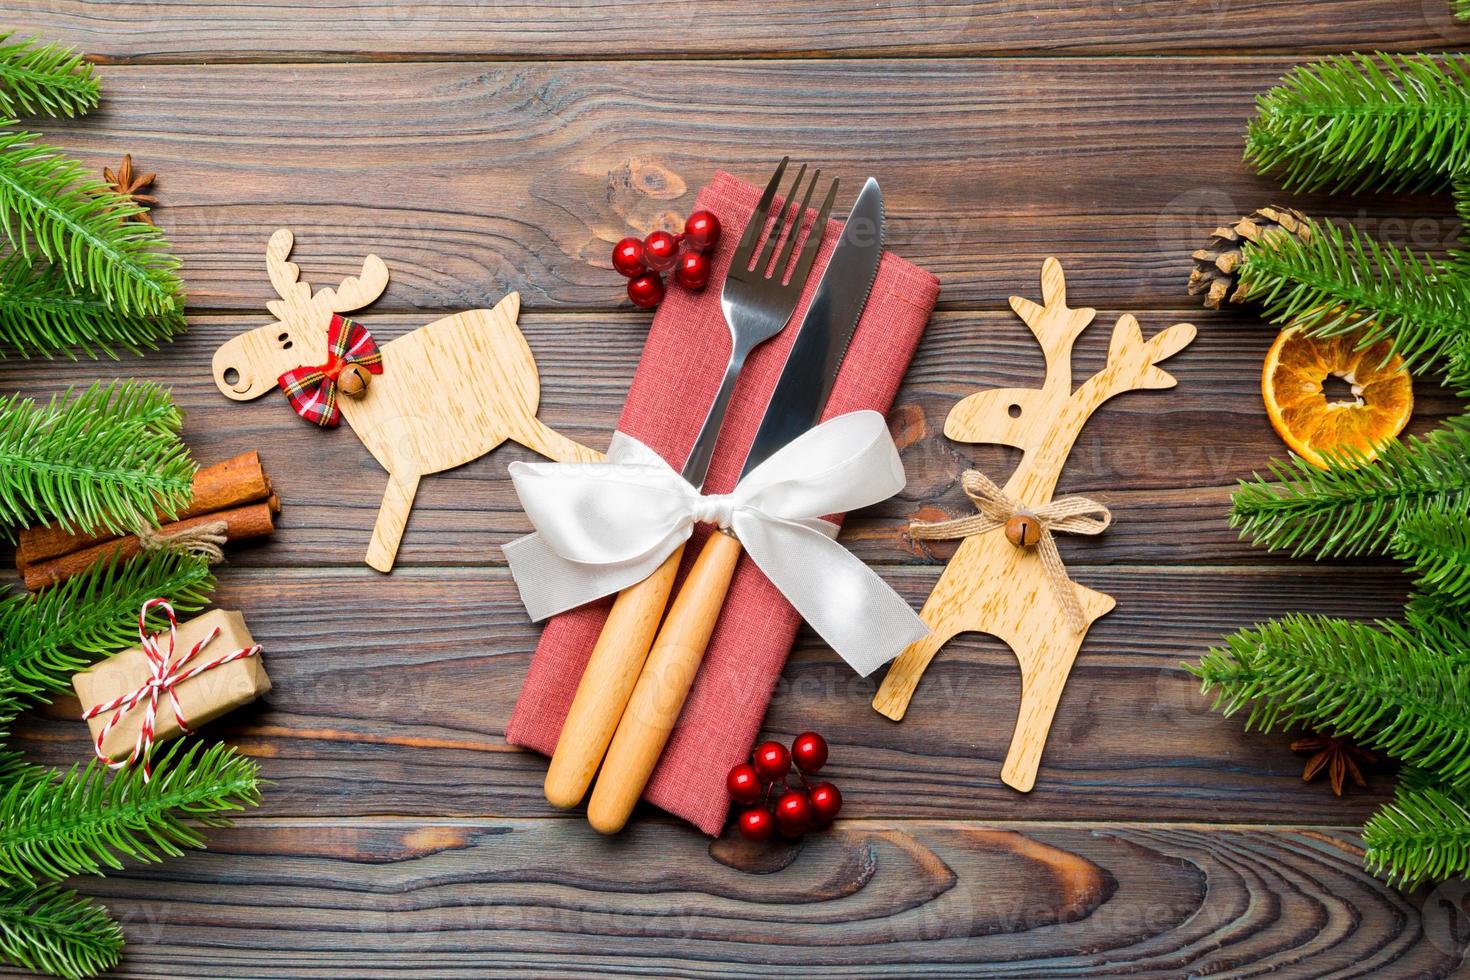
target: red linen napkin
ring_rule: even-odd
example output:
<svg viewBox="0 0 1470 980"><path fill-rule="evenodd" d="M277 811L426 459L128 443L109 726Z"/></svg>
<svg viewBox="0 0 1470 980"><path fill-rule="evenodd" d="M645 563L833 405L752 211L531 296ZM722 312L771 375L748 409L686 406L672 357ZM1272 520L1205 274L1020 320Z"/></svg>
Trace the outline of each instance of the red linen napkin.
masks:
<svg viewBox="0 0 1470 980"><path fill-rule="evenodd" d="M800 617L748 558L742 555L702 668L643 798L717 836L728 814L725 773L748 755L800 623ZM618 428L649 446L677 470L684 464L723 373L731 343L719 300L724 273L761 191L720 171L698 196L695 207L715 212L725 231L713 256L711 282L699 293L672 286L655 316ZM935 276L886 252L826 409L824 419L860 409L888 411L936 301L939 289ZM583 671L607 614L611 598L553 617L546 625L506 733L508 742L551 754ZM840 222L833 221L790 327L752 352L738 382L705 484L705 493L724 493L732 490L820 274L836 244ZM697 527L684 555L684 573L699 553L711 528Z"/></svg>

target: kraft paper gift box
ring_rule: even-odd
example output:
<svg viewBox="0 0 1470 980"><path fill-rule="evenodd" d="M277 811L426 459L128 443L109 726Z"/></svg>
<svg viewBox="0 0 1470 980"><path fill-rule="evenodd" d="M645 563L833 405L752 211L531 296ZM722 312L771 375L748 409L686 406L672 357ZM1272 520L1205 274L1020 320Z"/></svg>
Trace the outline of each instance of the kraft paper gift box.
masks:
<svg viewBox="0 0 1470 980"><path fill-rule="evenodd" d="M272 686L259 654L214 667L174 687L188 727L194 729L269 692ZM84 710L135 692L152 677L149 661L141 646L136 646L73 676L72 683ZM218 625L220 633L189 661L186 670L255 644L240 612L213 610L179 625L170 665L185 657L195 644ZM103 740L102 752L115 762L128 757L136 743L147 706L146 699L125 713ZM181 732L168 694L160 691L155 720L155 743L177 737ZM105 711L88 720L94 742L115 711ZM169 641L166 629L157 640L159 650L168 656Z"/></svg>

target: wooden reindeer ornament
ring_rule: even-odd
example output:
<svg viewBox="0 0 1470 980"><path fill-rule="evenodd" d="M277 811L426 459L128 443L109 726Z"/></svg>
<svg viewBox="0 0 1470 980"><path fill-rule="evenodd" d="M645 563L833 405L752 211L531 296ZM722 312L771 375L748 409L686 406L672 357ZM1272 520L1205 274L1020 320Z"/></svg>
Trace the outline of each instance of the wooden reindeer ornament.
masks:
<svg viewBox="0 0 1470 980"><path fill-rule="evenodd" d="M593 461L602 455L551 430L537 419L539 380L534 357L518 328L519 296L511 292L492 309L469 310L438 319L381 345L381 372L341 378L346 395L336 404L362 443L390 476L365 560L378 571L390 571L422 476L456 467L490 452L508 438L557 461ZM294 240L291 231L282 228L272 235L266 252L269 277L280 298L266 304L277 321L241 334L224 343L213 356L213 375L224 396L239 401L254 399L277 387L282 374L305 365L322 364L327 358L328 334L334 315L360 309L375 300L388 285L388 267L375 255L366 256L361 275L345 279L339 287L314 290L300 279L297 265L287 260Z"/></svg>
<svg viewBox="0 0 1470 980"><path fill-rule="evenodd" d="M1023 458L1003 489L976 473L967 474L966 488L981 508L982 514L948 523L961 533L931 536L964 537L920 614L933 633L905 650L893 663L872 704L888 718L901 721L927 664L950 638L966 630L991 634L1006 643L1016 655L1022 676L1020 711L1001 775L1005 783L1025 793L1033 787L1042 752L1064 684L1090 624L1114 608L1114 598L1069 581L1051 541L1040 541L1049 520L1062 522L1057 530L1096 533L1107 525L1107 510L1080 497L1053 501L1055 487L1074 443L1088 417L1113 395L1136 389L1164 389L1177 382L1156 365L1190 344L1196 333L1192 324L1174 324L1145 341L1133 315L1120 316L1113 332L1106 367L1072 390L1071 359L1074 340L1096 317L1096 310L1068 308L1061 264L1051 257L1043 265L1041 280L1044 306L1015 296L1009 304L1032 331L1045 353L1046 379L1041 389L993 389L967 396L949 413L944 434L954 441L1003 444L1023 450ZM1083 516L1088 511L1101 512L1102 521Z"/></svg>

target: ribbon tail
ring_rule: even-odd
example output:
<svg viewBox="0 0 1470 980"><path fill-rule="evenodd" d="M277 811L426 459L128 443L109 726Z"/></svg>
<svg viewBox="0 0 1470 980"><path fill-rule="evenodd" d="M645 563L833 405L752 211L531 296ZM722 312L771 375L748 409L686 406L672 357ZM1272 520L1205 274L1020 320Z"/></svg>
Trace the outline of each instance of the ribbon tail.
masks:
<svg viewBox="0 0 1470 980"><path fill-rule="evenodd" d="M766 518L753 518L737 513L733 527L747 553L814 630L861 676L867 675L931 632L903 598L896 594L873 570L810 523Z"/></svg>
<svg viewBox="0 0 1470 980"><path fill-rule="evenodd" d="M640 557L616 563L602 564L581 563L566 559L551 548L538 532L505 543L502 547L523 603L531 620L537 622L620 591L643 580L653 573L678 544L678 540L669 541ZM690 530L686 527L683 537L687 539Z"/></svg>
<svg viewBox="0 0 1470 980"><path fill-rule="evenodd" d="M1043 530L1038 549L1051 588L1056 598L1062 606L1069 625L1073 632L1082 632L1086 626L1085 615L1077 598L1075 588L1066 571L1054 538L1050 530Z"/></svg>

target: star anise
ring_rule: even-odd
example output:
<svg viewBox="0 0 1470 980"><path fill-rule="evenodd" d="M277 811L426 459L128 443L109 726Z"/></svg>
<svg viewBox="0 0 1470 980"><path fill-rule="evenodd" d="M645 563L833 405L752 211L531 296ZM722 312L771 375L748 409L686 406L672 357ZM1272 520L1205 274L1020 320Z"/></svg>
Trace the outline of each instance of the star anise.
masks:
<svg viewBox="0 0 1470 980"><path fill-rule="evenodd" d="M1303 780L1309 782L1325 770L1334 794L1341 797L1348 776L1360 789L1367 786L1362 767L1371 767L1377 763L1376 756L1345 738L1313 735L1293 742L1290 747L1295 752L1303 754L1310 753L1302 774Z"/></svg>
<svg viewBox="0 0 1470 980"><path fill-rule="evenodd" d="M158 199L150 194L140 193L143 189L151 186L156 178L156 173L135 174L132 161L131 154L125 154L116 173L109 167L103 167L103 177L113 192L145 208L135 214L128 216L130 220L136 220L152 225L153 221L148 213L147 206L158 204Z"/></svg>

